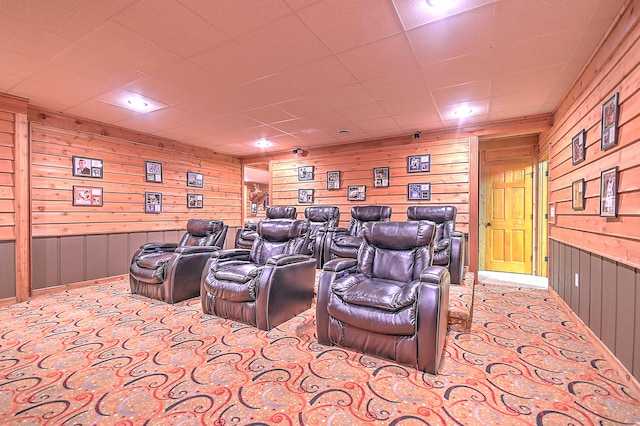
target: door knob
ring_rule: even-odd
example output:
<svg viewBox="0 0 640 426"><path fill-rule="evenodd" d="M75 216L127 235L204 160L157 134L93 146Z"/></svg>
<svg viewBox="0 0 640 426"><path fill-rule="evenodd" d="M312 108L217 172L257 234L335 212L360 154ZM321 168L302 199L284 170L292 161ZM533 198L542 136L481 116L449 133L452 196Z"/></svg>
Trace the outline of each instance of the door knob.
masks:
<svg viewBox="0 0 640 426"><path fill-rule="evenodd" d="M491 222L487 222L486 225L487 227L492 226L492 223Z"/></svg>

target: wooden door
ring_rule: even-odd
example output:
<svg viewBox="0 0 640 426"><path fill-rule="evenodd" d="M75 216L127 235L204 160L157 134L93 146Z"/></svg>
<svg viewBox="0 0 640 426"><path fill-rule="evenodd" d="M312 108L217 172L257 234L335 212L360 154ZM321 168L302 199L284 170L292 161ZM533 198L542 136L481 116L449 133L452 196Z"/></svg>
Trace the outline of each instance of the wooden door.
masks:
<svg viewBox="0 0 640 426"><path fill-rule="evenodd" d="M533 210L532 195L532 162L516 162L507 164L486 164L486 194L487 198L486 227L486 250L485 257L486 269L492 271L532 274L532 214Z"/></svg>

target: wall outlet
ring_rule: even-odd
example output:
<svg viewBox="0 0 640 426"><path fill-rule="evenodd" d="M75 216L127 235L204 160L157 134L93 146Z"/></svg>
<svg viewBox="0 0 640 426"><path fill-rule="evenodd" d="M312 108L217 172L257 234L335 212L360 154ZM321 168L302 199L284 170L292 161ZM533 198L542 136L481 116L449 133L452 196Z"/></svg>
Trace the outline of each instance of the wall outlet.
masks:
<svg viewBox="0 0 640 426"><path fill-rule="evenodd" d="M575 274L574 285L577 287L579 287L579 274L577 273Z"/></svg>

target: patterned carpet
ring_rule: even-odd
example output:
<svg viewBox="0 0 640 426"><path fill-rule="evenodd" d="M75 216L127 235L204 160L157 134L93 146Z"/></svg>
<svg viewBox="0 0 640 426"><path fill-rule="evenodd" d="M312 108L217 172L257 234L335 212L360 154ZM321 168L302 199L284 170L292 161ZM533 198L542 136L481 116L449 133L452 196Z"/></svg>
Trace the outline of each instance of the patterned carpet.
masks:
<svg viewBox="0 0 640 426"><path fill-rule="evenodd" d="M199 298L171 306L130 294L126 279L110 283L58 293L0 309L0 424L5 425L410 425L623 425L640 424L640 402L609 364L547 291L521 287L484 284L476 286L474 321L471 334L449 333L440 376L431 376L403 366L336 347L322 347L315 342L314 307L269 333L245 325L201 314Z"/></svg>

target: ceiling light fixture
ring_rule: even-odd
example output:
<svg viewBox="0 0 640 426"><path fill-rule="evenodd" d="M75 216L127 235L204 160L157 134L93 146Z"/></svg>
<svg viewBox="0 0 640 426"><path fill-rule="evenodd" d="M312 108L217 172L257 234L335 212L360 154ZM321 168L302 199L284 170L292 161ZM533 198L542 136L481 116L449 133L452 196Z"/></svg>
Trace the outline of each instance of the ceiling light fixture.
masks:
<svg viewBox="0 0 640 426"><path fill-rule="evenodd" d="M338 134L347 134L351 131L347 129L340 129L339 131L338 129Z"/></svg>
<svg viewBox="0 0 640 426"><path fill-rule="evenodd" d="M260 148L266 148L272 146L271 142L265 139L266 138L261 138L263 139L258 140L255 145Z"/></svg>
<svg viewBox="0 0 640 426"><path fill-rule="evenodd" d="M472 108L468 106L462 106L453 111L453 116L457 118L465 118L471 116L474 112L473 108Z"/></svg>
<svg viewBox="0 0 640 426"><path fill-rule="evenodd" d="M97 98L97 100L113 105L133 111L141 113L147 113L167 107L167 105L136 93L121 89L117 89L104 94Z"/></svg>
<svg viewBox="0 0 640 426"><path fill-rule="evenodd" d="M426 5L432 8L437 9L443 9L447 8L451 6L455 3L456 0L425 0Z"/></svg>

